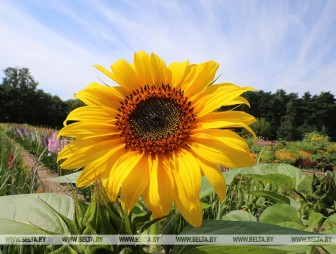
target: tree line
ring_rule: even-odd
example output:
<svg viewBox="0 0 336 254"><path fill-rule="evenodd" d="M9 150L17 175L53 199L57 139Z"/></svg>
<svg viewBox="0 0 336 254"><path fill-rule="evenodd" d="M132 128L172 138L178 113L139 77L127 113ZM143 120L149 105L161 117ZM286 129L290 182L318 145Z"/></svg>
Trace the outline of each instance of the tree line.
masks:
<svg viewBox="0 0 336 254"><path fill-rule="evenodd" d="M300 98L297 93L291 93L287 94L284 90L280 89L274 93L261 91L251 91L247 92L243 95L250 103L251 107L244 106L243 110L251 114L259 120L252 125L257 135L261 136L267 139L298 140L302 139L306 133L314 132L315 131L323 134L329 136L332 140L336 140L336 100L333 94L329 92L322 92L318 95L312 95L307 91Z"/></svg>
<svg viewBox="0 0 336 254"><path fill-rule="evenodd" d="M323 92L318 95L311 95L308 91L300 98L297 93L287 93L281 89L274 93L261 91L252 91L246 92L243 96L250 102L251 108L244 105L239 109L250 113L259 120L251 126L258 136L268 139L298 140L303 138L304 134L315 131L320 132L336 140L336 100L333 94L329 92ZM9 67L4 70L4 77L0 86L0 122L26 123L34 125L46 126L56 128L60 128L63 122L70 111L79 106L83 105L80 101L71 99L63 102L58 96L54 96L39 89L37 89L38 85L28 68ZM223 107L222 110L226 110L230 108Z"/></svg>
<svg viewBox="0 0 336 254"><path fill-rule="evenodd" d="M80 101L71 99L72 100L62 101L58 96L54 96L39 89L37 89L38 83L30 73L29 68L9 67L4 70L4 77L0 86L0 122L24 123L55 128L60 128L68 113L73 109L83 104Z"/></svg>

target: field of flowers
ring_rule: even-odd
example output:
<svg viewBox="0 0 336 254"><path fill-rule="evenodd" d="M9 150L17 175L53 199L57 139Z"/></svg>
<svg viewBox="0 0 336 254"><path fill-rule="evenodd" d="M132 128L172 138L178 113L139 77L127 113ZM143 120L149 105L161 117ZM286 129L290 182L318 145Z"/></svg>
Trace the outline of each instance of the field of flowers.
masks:
<svg viewBox="0 0 336 254"><path fill-rule="evenodd" d="M15 194L33 193L37 190L38 184L35 177L33 170L27 171L24 168L22 163L20 150L14 147L9 139L6 135L5 131L0 127L0 196Z"/></svg>
<svg viewBox="0 0 336 254"><path fill-rule="evenodd" d="M251 167L228 170L221 167L228 187L226 199L221 203L209 182L203 179L200 195L203 209L203 226L199 228L191 228L175 208L166 220L159 222L162 234L243 234L336 234L336 185L334 169L336 160L336 145L323 135L312 133L299 142L266 141L262 140L249 140L250 146L258 164ZM31 153L39 157L46 166L60 175L59 181L75 183L76 178L70 174L66 179L56 160L57 154L70 141L65 139L57 139L58 131L26 125L8 124L1 124L0 129L1 140L0 145L0 197L0 222L3 226L0 230L2 234L9 234L14 232L6 232L6 225L14 222L13 215L6 213L2 203L13 207L18 204L25 207L14 216L20 216L29 209L34 210L34 216L40 216L35 225L31 223L29 216L25 218L26 224L17 226L17 230L30 234L37 228L39 233L70 234L148 234L151 226L150 213L140 201L128 216L121 210L120 203L110 203L99 184L95 186L95 196L89 205L58 194L37 194L25 196L8 196L10 195L36 192L38 183L34 177L34 171L23 168L19 150L10 143L14 140ZM211 245L203 246L182 245L161 247L167 253L215 253L225 249L226 253L247 253L251 251L258 253L336 253L335 245L310 245L277 246L215 246ZM66 245L60 246L0 246L0 253L100 253L99 251L106 253L148 253L148 249L137 246L116 246ZM305 174L302 169L325 172L318 176ZM239 227L239 233L235 231Z"/></svg>
<svg viewBox="0 0 336 254"><path fill-rule="evenodd" d="M328 137L322 134L313 132L305 135L303 140L294 142L280 141L266 141L260 138L256 141L252 139L249 139L249 143L253 154L261 163L286 163L302 169L325 172L329 170L332 171L336 169L336 142L330 142Z"/></svg>
<svg viewBox="0 0 336 254"><path fill-rule="evenodd" d="M65 145L69 143L69 140L63 139L57 140L58 131L48 128L36 127L24 124L19 125L17 124L8 124L2 126L8 136L17 142L21 145L28 151L35 156L40 157L42 161L50 170L58 172L60 176L62 172L59 166L56 162L57 155Z"/></svg>
<svg viewBox="0 0 336 254"><path fill-rule="evenodd" d="M21 145L22 148L26 150L31 154L37 157L37 162L41 162L52 172L56 172L60 176L70 174L74 172L73 170L62 170L59 163L57 163L57 155L71 140L63 138L57 139L58 131L54 129L33 126L25 124L1 124L0 129L4 136L7 140L11 139ZM20 170L21 173L30 172L35 183L34 192L38 189L37 187L39 179L36 175L36 168L29 168L25 170ZM82 195L85 199L90 200L92 191L90 187L83 189L76 189L76 192ZM20 156L17 156L19 160L21 159Z"/></svg>

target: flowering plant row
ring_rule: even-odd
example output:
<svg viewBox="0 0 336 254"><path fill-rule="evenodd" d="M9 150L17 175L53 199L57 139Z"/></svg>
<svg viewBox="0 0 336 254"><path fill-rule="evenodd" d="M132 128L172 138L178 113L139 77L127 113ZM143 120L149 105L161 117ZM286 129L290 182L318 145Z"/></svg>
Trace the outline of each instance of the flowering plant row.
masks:
<svg viewBox="0 0 336 254"><path fill-rule="evenodd" d="M56 161L57 156L61 149L65 147L69 143L69 139L61 138L63 139L57 139L58 131L50 128L38 127L33 126L25 124L4 124L3 128L7 129L6 134L12 138L20 144L33 155L40 157L42 162L49 168L53 171L58 172L60 176L63 172Z"/></svg>
<svg viewBox="0 0 336 254"><path fill-rule="evenodd" d="M16 147L14 147L11 141L7 136L3 124L1 124L0 127L0 196L18 194L31 193L36 191L38 187L38 183L34 177L34 172L32 171L25 170L21 157L21 151Z"/></svg>

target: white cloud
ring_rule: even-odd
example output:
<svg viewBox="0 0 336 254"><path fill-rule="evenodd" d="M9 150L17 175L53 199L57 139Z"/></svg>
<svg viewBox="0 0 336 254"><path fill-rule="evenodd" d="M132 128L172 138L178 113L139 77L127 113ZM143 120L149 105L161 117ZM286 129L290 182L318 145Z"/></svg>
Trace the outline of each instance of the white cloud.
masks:
<svg viewBox="0 0 336 254"><path fill-rule="evenodd" d="M0 43L0 52L1 56L0 65L1 69L12 66L28 67L35 78L40 83L39 88L56 95L60 95L64 98L70 98L74 92L83 86L82 82L89 78L94 79L97 75L93 72L92 64L95 58L88 50L75 43L71 42L61 35L54 32L39 22L29 15L21 8L9 2L2 2L0 9L0 14L1 18L0 27L1 38Z"/></svg>

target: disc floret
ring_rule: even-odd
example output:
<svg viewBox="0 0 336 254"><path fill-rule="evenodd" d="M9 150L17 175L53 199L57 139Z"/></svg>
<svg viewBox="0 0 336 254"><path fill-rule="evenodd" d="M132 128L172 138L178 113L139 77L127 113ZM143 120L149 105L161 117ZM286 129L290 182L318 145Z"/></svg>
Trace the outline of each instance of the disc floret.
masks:
<svg viewBox="0 0 336 254"><path fill-rule="evenodd" d="M195 116L191 101L183 95L183 91L172 88L168 85L163 84L159 87L146 85L132 92L120 103L119 112L116 125L120 131L120 135L125 142L126 148L133 151L137 150L151 154L163 154L185 146L185 142L190 136L190 132L195 121Z"/></svg>

